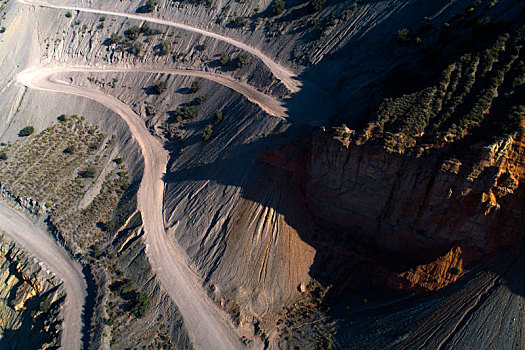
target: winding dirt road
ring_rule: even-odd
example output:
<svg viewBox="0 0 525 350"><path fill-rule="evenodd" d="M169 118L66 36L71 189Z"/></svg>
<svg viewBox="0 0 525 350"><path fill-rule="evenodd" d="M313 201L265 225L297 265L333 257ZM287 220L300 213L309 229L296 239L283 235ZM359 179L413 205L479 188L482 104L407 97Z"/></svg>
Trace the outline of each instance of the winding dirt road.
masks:
<svg viewBox="0 0 525 350"><path fill-rule="evenodd" d="M235 79L229 76L225 75L208 72L194 70L176 69L160 69L140 67L141 68L115 68L111 67L103 68L98 68L87 66L77 66L75 67L61 67L45 68L47 74L79 72L94 73L135 73L139 71L142 73L158 73L189 76L203 78L212 81L229 88L241 94L251 102L258 105L262 110L271 115L276 117L285 119L287 116L287 110L283 103L271 96L265 94L248 84Z"/></svg>
<svg viewBox="0 0 525 350"><path fill-rule="evenodd" d="M66 295L63 312L62 311L63 319L62 327L63 331L61 340L63 349L81 349L82 321L82 314L87 294L87 285L80 264L72 259L68 253L62 247L58 246L52 238L45 232L33 224L24 216L0 201L0 229L10 238L30 253L62 281Z"/></svg>
<svg viewBox="0 0 525 350"><path fill-rule="evenodd" d="M44 1L32 0L18 0L20 3L64 10L79 11L91 13L122 17L155 23L164 25L195 33L225 42L245 51L257 57L267 66L274 76L282 82L290 91L294 93L300 90L301 85L294 72L282 66L276 62L259 50L244 43L226 36L188 25L173 21L165 20L145 15L118 12L106 10L86 8L84 7L61 5L51 4Z"/></svg>
<svg viewBox="0 0 525 350"><path fill-rule="evenodd" d="M62 82L53 79L52 75L57 73L56 69L32 69L20 73L17 77L18 81L30 88L46 91L70 94L84 97L100 103L115 112L127 123L134 138L141 147L144 161L144 171L138 195L138 203L139 209L142 213L147 245L147 255L163 286L179 308L194 347L198 349L223 349L228 350L239 349L243 347L238 336L227 317L215 306L202 288L202 281L188 265L186 256L183 251L168 239L164 226L164 220L162 216L164 184L162 176L166 169L168 154L157 138L150 134L141 118L127 105L115 98L97 91L68 85ZM65 72L65 68L60 71Z"/></svg>

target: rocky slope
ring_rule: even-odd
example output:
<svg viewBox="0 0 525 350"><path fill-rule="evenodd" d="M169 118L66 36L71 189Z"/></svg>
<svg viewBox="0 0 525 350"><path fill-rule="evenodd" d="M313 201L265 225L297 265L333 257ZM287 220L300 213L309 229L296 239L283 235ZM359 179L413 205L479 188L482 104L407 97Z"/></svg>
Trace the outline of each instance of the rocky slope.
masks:
<svg viewBox="0 0 525 350"><path fill-rule="evenodd" d="M64 301L64 294L60 281L40 266L38 262L11 242L2 237L0 244L0 262L1 290L0 317L1 321L0 348L7 349L37 348L48 349L57 349L60 345L60 334L61 326L60 309Z"/></svg>

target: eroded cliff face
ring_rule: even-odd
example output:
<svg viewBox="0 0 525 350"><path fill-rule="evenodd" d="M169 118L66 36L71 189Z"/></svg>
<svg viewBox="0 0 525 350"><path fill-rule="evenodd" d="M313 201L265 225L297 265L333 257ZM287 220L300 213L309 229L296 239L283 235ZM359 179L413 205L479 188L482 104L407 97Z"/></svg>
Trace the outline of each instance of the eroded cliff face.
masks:
<svg viewBox="0 0 525 350"><path fill-rule="evenodd" d="M339 245L331 250L344 254L352 250L356 241L393 254L399 258L390 265L401 269L411 267L410 271L390 275L390 286L405 288L437 289L455 280L463 267L473 263L481 258L518 242L524 222L525 203L522 183L525 151L523 131L495 143L477 148L477 158L464 164L457 159L448 159L436 156L419 156L396 152L363 138L354 137L353 130L339 129L337 134L323 130L314 137L309 153L304 188L308 204L314 216L319 220L333 225L334 231L345 232Z"/></svg>
<svg viewBox="0 0 525 350"><path fill-rule="evenodd" d="M12 344L16 344L16 348L40 348L45 349L56 348L60 345L61 321L59 313L64 300L64 296L60 281L39 266L40 265L12 243L0 238L0 323L1 327L0 338L1 348L11 348Z"/></svg>

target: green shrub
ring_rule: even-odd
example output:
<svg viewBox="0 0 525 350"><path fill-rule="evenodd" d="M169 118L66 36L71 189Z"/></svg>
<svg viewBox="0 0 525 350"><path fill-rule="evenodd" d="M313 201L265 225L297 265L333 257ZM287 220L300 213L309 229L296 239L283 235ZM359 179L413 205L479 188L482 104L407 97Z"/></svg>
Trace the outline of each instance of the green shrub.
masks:
<svg viewBox="0 0 525 350"><path fill-rule="evenodd" d="M96 174L96 168L92 167L89 167L84 170L80 171L79 174L82 178L94 178Z"/></svg>
<svg viewBox="0 0 525 350"><path fill-rule="evenodd" d="M191 85L191 89L192 93L195 93L199 91L201 87L201 82L200 80L197 80L193 81Z"/></svg>
<svg viewBox="0 0 525 350"><path fill-rule="evenodd" d="M0 33L4 33L6 31L6 27L4 26L3 25L0 29Z"/></svg>
<svg viewBox="0 0 525 350"><path fill-rule="evenodd" d="M451 274L456 276L460 274L461 273L461 269L458 267L454 267L450 269L450 272Z"/></svg>
<svg viewBox="0 0 525 350"><path fill-rule="evenodd" d="M211 124L207 124L201 134L201 139L202 137L203 141L208 141L211 137L213 133L213 125Z"/></svg>
<svg viewBox="0 0 525 350"><path fill-rule="evenodd" d="M70 154L74 153L75 149L76 148L72 145L68 146L68 147L64 149L63 153Z"/></svg>
<svg viewBox="0 0 525 350"><path fill-rule="evenodd" d="M231 24L235 27L239 28L243 27L247 25L248 21L247 19L241 16L236 16L231 22Z"/></svg>
<svg viewBox="0 0 525 350"><path fill-rule="evenodd" d="M159 4L159 0L147 0L146 3L146 7L149 13L150 12L151 12L155 10L155 9Z"/></svg>
<svg viewBox="0 0 525 350"><path fill-rule="evenodd" d="M0 161L6 161L8 158L7 154L4 152L0 152Z"/></svg>
<svg viewBox="0 0 525 350"><path fill-rule="evenodd" d="M249 54L245 53L241 53L237 56L237 60L236 65L238 68L242 68L250 64L252 60L251 56Z"/></svg>
<svg viewBox="0 0 525 350"><path fill-rule="evenodd" d="M119 35L115 33L112 33L109 39L110 44L119 44L122 39L123 38Z"/></svg>
<svg viewBox="0 0 525 350"><path fill-rule="evenodd" d="M404 28L397 31L397 40L400 42L406 42L410 40L410 31L408 28Z"/></svg>
<svg viewBox="0 0 525 350"><path fill-rule="evenodd" d="M199 95L195 100L195 102L194 100L195 105L199 106L200 105L206 101L206 95Z"/></svg>
<svg viewBox="0 0 525 350"><path fill-rule="evenodd" d="M326 6L327 2L327 0L310 0L309 5L311 11L313 12L317 12L321 10Z"/></svg>
<svg viewBox="0 0 525 350"><path fill-rule="evenodd" d="M121 158L115 158L113 161L118 165L122 164L123 163L123 159Z"/></svg>
<svg viewBox="0 0 525 350"><path fill-rule="evenodd" d="M71 11L70 13L69 11L65 13L65 17L67 18L71 18L72 16Z"/></svg>
<svg viewBox="0 0 525 350"><path fill-rule="evenodd" d="M167 83L164 81L157 81L159 82L155 82L152 86L152 88L155 94L159 95L163 93L167 88Z"/></svg>
<svg viewBox="0 0 525 350"><path fill-rule="evenodd" d="M39 306L39 311L45 314L49 312L51 308L51 303L48 298L44 298L46 299L42 300Z"/></svg>
<svg viewBox="0 0 525 350"><path fill-rule="evenodd" d="M161 31L157 29L152 28L149 24L145 23L141 28L141 33L142 33L147 36L161 34Z"/></svg>
<svg viewBox="0 0 525 350"><path fill-rule="evenodd" d="M136 40L139 36L140 32L140 28L137 26L133 26L124 31L124 35L130 40Z"/></svg>
<svg viewBox="0 0 525 350"><path fill-rule="evenodd" d="M181 108L177 108L173 113L177 119L178 122L182 122L183 120L196 118L197 114L197 107L193 106L184 106Z"/></svg>
<svg viewBox="0 0 525 350"><path fill-rule="evenodd" d="M283 13L286 9L286 2L283 0L275 0L272 5L272 13L275 15L279 15Z"/></svg>
<svg viewBox="0 0 525 350"><path fill-rule="evenodd" d="M220 57L219 62L221 66L226 66L230 63L231 59L229 53L225 52L222 52Z"/></svg>
<svg viewBox="0 0 525 350"><path fill-rule="evenodd" d="M65 114L63 114L59 116L58 115L57 120L60 122L64 122L68 119L67 118Z"/></svg>
<svg viewBox="0 0 525 350"><path fill-rule="evenodd" d="M20 130L18 135L21 137L25 137L29 136L34 133L34 127L30 126L27 126Z"/></svg>
<svg viewBox="0 0 525 350"><path fill-rule="evenodd" d="M149 296L146 292L142 292L137 295L133 309L133 312L137 318L141 318L145 316L149 309L150 303Z"/></svg>
<svg viewBox="0 0 525 350"><path fill-rule="evenodd" d="M214 124L217 125L222 121L224 117L223 114L222 110L215 110L214 114L215 118Z"/></svg>
<svg viewBox="0 0 525 350"><path fill-rule="evenodd" d="M159 55L163 56L166 55L171 52L171 43L167 40L164 39L160 41L159 48L159 52L158 50Z"/></svg>

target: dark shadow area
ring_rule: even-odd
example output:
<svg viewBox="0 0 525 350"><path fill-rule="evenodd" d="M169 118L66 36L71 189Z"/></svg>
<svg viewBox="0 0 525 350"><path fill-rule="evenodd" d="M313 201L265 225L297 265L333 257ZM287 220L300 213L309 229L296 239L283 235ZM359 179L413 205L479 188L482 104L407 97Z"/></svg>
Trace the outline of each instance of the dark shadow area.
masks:
<svg viewBox="0 0 525 350"><path fill-rule="evenodd" d="M139 6L136 10L135 12L140 14L144 14L152 12L153 11L150 11L147 5L142 5L144 6Z"/></svg>
<svg viewBox="0 0 525 350"><path fill-rule="evenodd" d="M25 302L20 317L21 326L17 329L13 329L3 328L3 336L0 340L0 349L25 349L41 349L43 344L50 343L55 332L59 330L61 321L58 319L61 306L64 302L64 297L60 298L51 303L49 298L60 287L56 287L46 292L32 297ZM58 349L59 345L55 347L48 347L48 349ZM57 322L52 320L57 318ZM45 329L49 326L49 331Z"/></svg>

